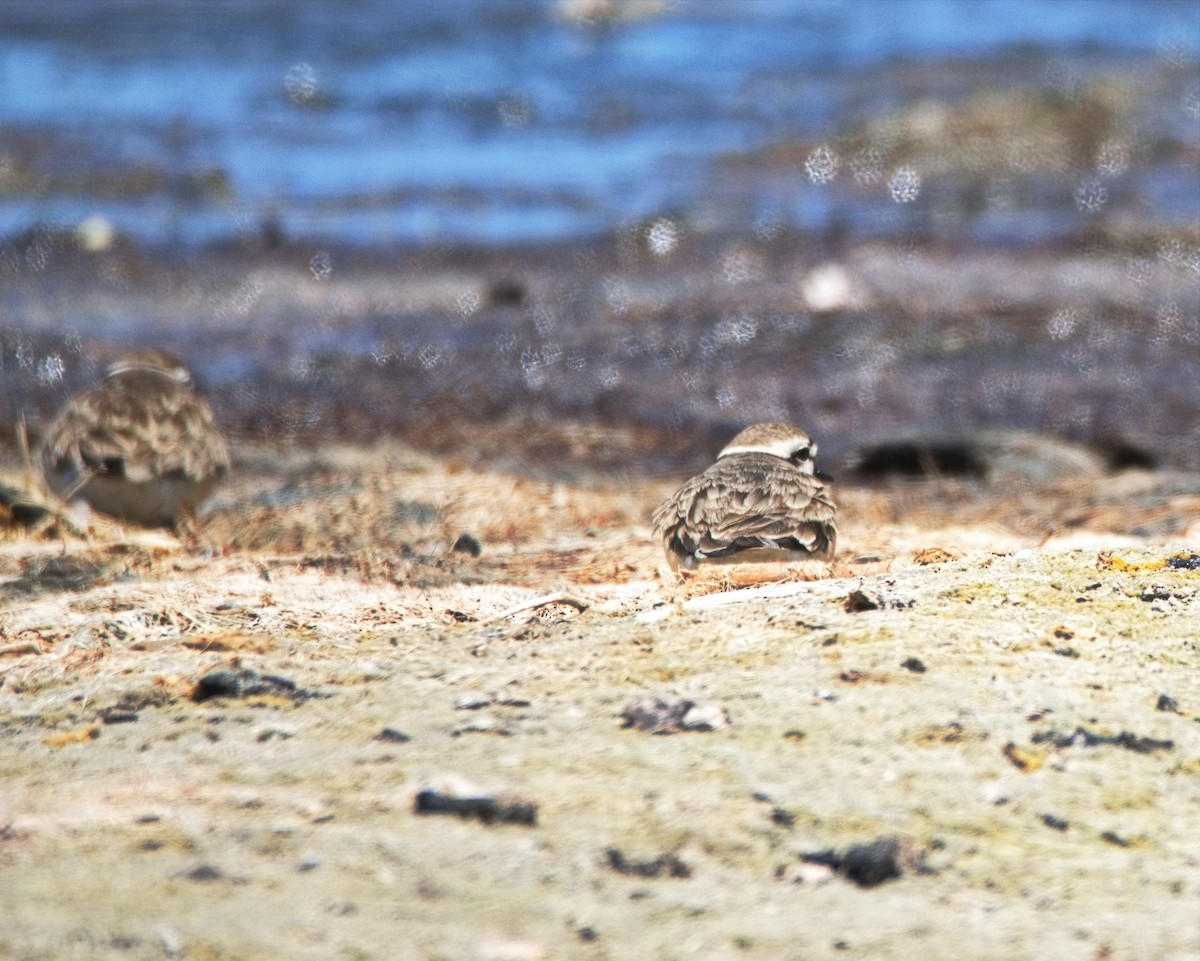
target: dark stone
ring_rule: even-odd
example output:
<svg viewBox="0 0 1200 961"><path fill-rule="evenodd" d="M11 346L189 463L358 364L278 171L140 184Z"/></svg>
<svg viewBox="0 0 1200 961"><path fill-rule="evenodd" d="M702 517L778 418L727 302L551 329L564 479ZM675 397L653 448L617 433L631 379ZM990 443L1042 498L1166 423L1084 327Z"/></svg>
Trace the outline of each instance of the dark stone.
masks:
<svg viewBox="0 0 1200 961"><path fill-rule="evenodd" d="M270 695L282 696L298 701L320 696L299 688L295 682L288 678L269 674L260 675L250 670L219 669L201 677L193 690L192 699L199 702L218 697L248 697Z"/></svg>
<svg viewBox="0 0 1200 961"><path fill-rule="evenodd" d="M178 876L190 881L199 882L209 882L221 880L225 879L225 874L220 869L210 865L204 864L184 873Z"/></svg>
<svg viewBox="0 0 1200 961"><path fill-rule="evenodd" d="M900 846L896 838L881 838L869 844L853 846L846 851L840 866L840 871L850 880L862 887L873 887L891 879L900 877L902 872L899 862Z"/></svg>
<svg viewBox="0 0 1200 961"><path fill-rule="evenodd" d="M493 282L489 290L489 299L492 306L505 307L518 307L523 305L527 296L526 286L519 280L512 278L505 278Z"/></svg>
<svg viewBox="0 0 1200 961"><path fill-rule="evenodd" d="M846 598L843 604L843 608L849 613L855 613L878 609L880 605L873 599L865 593L856 589L850 593Z"/></svg>
<svg viewBox="0 0 1200 961"><path fill-rule="evenodd" d="M217 670L203 676L197 683L192 695L194 700L201 701L216 697L241 697L243 690L242 677L237 672L230 670Z"/></svg>
<svg viewBox="0 0 1200 961"><path fill-rule="evenodd" d="M859 458L856 473L862 478L879 478L890 476L924 477L951 476L982 477L986 474L986 463L970 442L932 442L902 441L866 447Z"/></svg>
<svg viewBox="0 0 1200 961"><path fill-rule="evenodd" d="M414 803L414 812L421 815L438 814L453 814L465 819L476 819L486 824L507 823L536 826L537 820L537 804L517 799L507 800L484 796L476 797L457 797L429 789L417 793Z"/></svg>
<svg viewBox="0 0 1200 961"><path fill-rule="evenodd" d="M728 716L720 705L709 702L701 704L684 698L671 702L652 696L633 699L621 712L622 727L663 735L681 732L708 732L727 726L729 722Z"/></svg>
<svg viewBox="0 0 1200 961"><path fill-rule="evenodd" d="M479 540L470 534L464 533L458 537L452 546L452 551L466 554L472 557L477 557L481 556L482 550L482 546Z"/></svg>
<svg viewBox="0 0 1200 961"><path fill-rule="evenodd" d="M1073 733L1065 734L1054 731L1038 732L1031 737L1032 743L1042 743L1047 742L1060 749L1081 744L1088 747L1102 745L1112 745L1139 753L1150 753L1156 750L1172 750L1174 746L1173 740L1164 740L1138 736L1128 732L1122 732L1117 735L1104 735L1093 732L1078 726Z"/></svg>
<svg viewBox="0 0 1200 961"><path fill-rule="evenodd" d="M607 864L615 871L622 874L646 878L655 878L664 877L684 879L692 876L692 868L681 860L673 853L668 852L652 859L633 861L629 860L619 849L609 848L606 852Z"/></svg>
<svg viewBox="0 0 1200 961"><path fill-rule="evenodd" d="M1092 446L1105 458L1107 470L1114 473L1129 469L1141 469L1152 470L1159 466L1159 459L1148 450L1120 437L1112 436L1100 439Z"/></svg>
<svg viewBox="0 0 1200 961"><path fill-rule="evenodd" d="M825 865L861 887L872 887L902 876L904 869L905 852L900 840L894 837L881 837L869 843L853 845L841 853L833 849L805 853L800 856L804 862Z"/></svg>
<svg viewBox="0 0 1200 961"><path fill-rule="evenodd" d="M35 589L33 593L51 591L78 592L90 588L107 575L105 564L80 556L62 555L53 557L34 557L23 560L21 564L22 579L30 582Z"/></svg>
<svg viewBox="0 0 1200 961"><path fill-rule="evenodd" d="M927 669L922 661L915 657L909 657L901 663L901 667L915 673L924 673Z"/></svg>
<svg viewBox="0 0 1200 961"><path fill-rule="evenodd" d="M99 712L98 716L102 723L107 724L131 723L138 721L139 716L136 711L120 708L112 708Z"/></svg>
<svg viewBox="0 0 1200 961"><path fill-rule="evenodd" d="M776 807L771 811L771 820L773 824L790 829L794 826L796 818L794 814L783 809Z"/></svg>

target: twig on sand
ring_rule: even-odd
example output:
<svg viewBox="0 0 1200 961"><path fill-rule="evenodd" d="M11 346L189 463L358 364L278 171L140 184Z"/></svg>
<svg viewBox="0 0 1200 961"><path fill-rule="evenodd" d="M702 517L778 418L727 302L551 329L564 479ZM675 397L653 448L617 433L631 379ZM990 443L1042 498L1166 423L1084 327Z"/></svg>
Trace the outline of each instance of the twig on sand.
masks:
<svg viewBox="0 0 1200 961"><path fill-rule="evenodd" d="M40 654L44 653L44 649L40 641L31 639L0 646L0 656L4 656L12 654L22 654L31 653Z"/></svg>
<svg viewBox="0 0 1200 961"><path fill-rule="evenodd" d="M745 588L701 595L682 602L681 607L686 610L697 610L708 609L745 601L791 596L808 592L811 584L805 580L773 583L757 589L751 590Z"/></svg>
<svg viewBox="0 0 1200 961"><path fill-rule="evenodd" d="M563 592L556 593L535 598L474 622L475 626L496 622L527 610L535 609L553 603L563 604L574 607L580 611L586 610L589 606L587 602Z"/></svg>

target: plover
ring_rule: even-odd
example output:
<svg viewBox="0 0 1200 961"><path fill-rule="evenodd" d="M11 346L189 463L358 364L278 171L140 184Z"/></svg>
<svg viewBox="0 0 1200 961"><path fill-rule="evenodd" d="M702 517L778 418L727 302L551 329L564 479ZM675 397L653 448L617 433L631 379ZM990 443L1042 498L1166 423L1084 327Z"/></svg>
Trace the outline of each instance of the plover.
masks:
<svg viewBox="0 0 1200 961"><path fill-rule="evenodd" d="M783 562L832 558L837 543L836 508L825 485L815 476L814 457L818 448L803 431L780 423L764 423L745 428L721 451L715 464L690 480L654 512L653 521L663 541L667 558L673 570L693 570L703 563Z"/></svg>
<svg viewBox="0 0 1200 961"><path fill-rule="evenodd" d="M148 526L169 526L201 505L227 471L230 462L227 444L216 427L210 406L193 391L190 372L178 359L155 349L143 349L122 357L109 367L106 378L97 386L70 399L43 438L39 457L48 486L62 498L81 498L102 513Z"/></svg>

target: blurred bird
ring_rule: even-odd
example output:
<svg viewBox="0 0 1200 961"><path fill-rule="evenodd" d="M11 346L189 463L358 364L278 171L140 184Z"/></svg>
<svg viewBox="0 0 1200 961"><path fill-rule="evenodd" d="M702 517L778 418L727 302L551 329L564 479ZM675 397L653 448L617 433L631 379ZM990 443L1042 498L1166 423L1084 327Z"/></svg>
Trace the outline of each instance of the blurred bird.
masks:
<svg viewBox="0 0 1200 961"><path fill-rule="evenodd" d="M833 557L837 543L836 510L826 487L815 473L814 458L818 448L803 431L780 423L764 423L745 428L721 451L715 464L689 481L654 512L653 521L662 540L672 570L693 570L703 563L789 562Z"/></svg>
<svg viewBox="0 0 1200 961"><path fill-rule="evenodd" d="M210 406L192 390L191 374L179 359L150 348L125 355L110 366L105 379L97 387L72 397L44 436L39 456L48 486L63 499L82 498L103 514L149 526L171 526L206 501L231 464L227 444L215 425Z"/></svg>

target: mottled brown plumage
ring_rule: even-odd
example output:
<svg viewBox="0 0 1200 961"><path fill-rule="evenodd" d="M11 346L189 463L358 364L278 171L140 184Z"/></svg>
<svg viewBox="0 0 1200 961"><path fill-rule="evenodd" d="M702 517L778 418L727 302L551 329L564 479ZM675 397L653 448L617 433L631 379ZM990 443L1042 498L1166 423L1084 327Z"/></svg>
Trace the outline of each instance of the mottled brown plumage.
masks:
<svg viewBox="0 0 1200 961"><path fill-rule="evenodd" d="M100 512L148 526L169 526L204 502L230 467L227 444L215 426L210 406L191 389L191 376L179 360L155 350L142 350L121 358L109 368L108 375L97 387L73 397L44 435L40 454L43 471L50 488L61 497L84 499Z"/></svg>
<svg viewBox="0 0 1200 961"><path fill-rule="evenodd" d="M802 432L785 424L759 424L742 431L724 448L713 466L690 480L654 512L653 519L672 569L693 569L703 563L738 563L832 558L837 545L836 510L825 485L813 475L816 445Z"/></svg>

